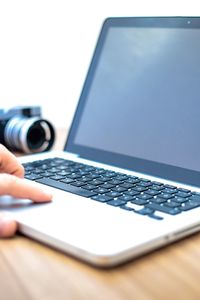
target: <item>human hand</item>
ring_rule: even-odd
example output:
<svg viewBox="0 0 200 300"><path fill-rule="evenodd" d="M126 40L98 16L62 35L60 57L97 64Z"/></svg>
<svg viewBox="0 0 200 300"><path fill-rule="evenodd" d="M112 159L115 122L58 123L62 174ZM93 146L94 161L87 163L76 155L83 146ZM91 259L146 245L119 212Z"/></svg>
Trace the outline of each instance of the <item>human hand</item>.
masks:
<svg viewBox="0 0 200 300"><path fill-rule="evenodd" d="M51 201L52 195L44 191L30 182L23 180L24 174L24 170L22 165L18 162L17 158L2 145L0 143L0 196L5 195L10 195L14 197L21 198L26 198L30 199L35 202L42 202ZM0 213L0 237L8 237L13 236L17 229L17 224L10 216L10 214L4 213Z"/></svg>

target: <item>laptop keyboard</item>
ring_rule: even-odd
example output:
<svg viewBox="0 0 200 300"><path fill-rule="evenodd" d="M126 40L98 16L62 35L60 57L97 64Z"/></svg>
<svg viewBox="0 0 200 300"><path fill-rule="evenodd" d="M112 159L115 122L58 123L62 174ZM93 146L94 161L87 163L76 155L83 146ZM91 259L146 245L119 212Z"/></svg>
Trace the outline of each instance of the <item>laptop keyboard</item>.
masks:
<svg viewBox="0 0 200 300"><path fill-rule="evenodd" d="M24 164L23 165L25 169L25 178L31 180L56 188L75 194L116 207L153 218L157 220L163 220L163 215L159 217L159 212L170 215L176 215L200 206L200 193L177 187L172 185L162 184L162 183L120 173L100 168L59 158L52 158Z"/></svg>

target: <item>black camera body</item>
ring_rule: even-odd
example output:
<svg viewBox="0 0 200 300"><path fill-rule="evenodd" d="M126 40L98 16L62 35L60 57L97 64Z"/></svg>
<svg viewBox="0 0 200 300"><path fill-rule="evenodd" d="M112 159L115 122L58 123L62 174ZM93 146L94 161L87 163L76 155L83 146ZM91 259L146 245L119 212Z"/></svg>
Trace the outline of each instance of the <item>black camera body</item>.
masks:
<svg viewBox="0 0 200 300"><path fill-rule="evenodd" d="M52 147L55 139L55 131L51 123L41 117L41 110L39 106L33 106L29 107L23 106L21 107L15 107L6 111L0 108L0 143L4 144L8 148L13 151L18 151L26 153L33 153L47 151Z"/></svg>

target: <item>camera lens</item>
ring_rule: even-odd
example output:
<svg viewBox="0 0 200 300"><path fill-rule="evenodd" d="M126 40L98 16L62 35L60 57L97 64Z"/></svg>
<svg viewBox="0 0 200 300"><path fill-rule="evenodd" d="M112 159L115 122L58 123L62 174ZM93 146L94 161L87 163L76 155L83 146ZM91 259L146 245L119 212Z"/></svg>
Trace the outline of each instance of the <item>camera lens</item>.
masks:
<svg viewBox="0 0 200 300"><path fill-rule="evenodd" d="M29 129L27 133L27 143L30 149L37 149L41 147L42 146L45 139L45 130L39 125L41 124L35 124L30 128Z"/></svg>
<svg viewBox="0 0 200 300"><path fill-rule="evenodd" d="M51 124L47 120L41 119L37 117L29 118L25 118L15 117L10 120L6 125L4 133L4 138L7 146L13 150L22 151L26 153L42 152L49 150L52 146L54 142L55 137L55 133L53 128Z"/></svg>

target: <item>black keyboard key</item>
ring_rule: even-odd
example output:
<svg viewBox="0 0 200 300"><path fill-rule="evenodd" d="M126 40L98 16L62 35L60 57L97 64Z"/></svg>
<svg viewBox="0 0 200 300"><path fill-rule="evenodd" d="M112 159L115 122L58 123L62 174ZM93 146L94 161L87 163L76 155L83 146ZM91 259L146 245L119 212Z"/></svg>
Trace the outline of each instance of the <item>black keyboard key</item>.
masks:
<svg viewBox="0 0 200 300"><path fill-rule="evenodd" d="M180 203L182 203L187 202L189 198L184 198L175 196L173 199L173 201Z"/></svg>
<svg viewBox="0 0 200 300"><path fill-rule="evenodd" d="M98 194L104 194L109 192L109 190L105 188L100 187L95 189L94 188L94 192L96 192Z"/></svg>
<svg viewBox="0 0 200 300"><path fill-rule="evenodd" d="M151 195L151 196L155 196L161 193L160 191L155 191L157 190L148 189L150 190L145 191L145 193Z"/></svg>
<svg viewBox="0 0 200 300"><path fill-rule="evenodd" d="M134 198L132 196L124 194L125 195L120 196L118 199L128 202L126 201L132 201Z"/></svg>
<svg viewBox="0 0 200 300"><path fill-rule="evenodd" d="M87 184L80 181L74 181L76 182L72 182L71 185L78 187L82 187Z"/></svg>
<svg viewBox="0 0 200 300"><path fill-rule="evenodd" d="M38 168L35 168L33 172L35 173L33 174L40 174L44 172L45 171Z"/></svg>
<svg viewBox="0 0 200 300"><path fill-rule="evenodd" d="M114 185L118 185L122 183L120 180L112 179L114 180L109 181L109 183Z"/></svg>
<svg viewBox="0 0 200 300"><path fill-rule="evenodd" d="M61 182L69 184L70 183L74 182L74 180L70 178L65 178L59 181L61 181Z"/></svg>
<svg viewBox="0 0 200 300"><path fill-rule="evenodd" d="M87 165L89 166L85 166L84 171L87 172L91 172L95 170L95 168L91 166Z"/></svg>
<svg viewBox="0 0 200 300"><path fill-rule="evenodd" d="M51 179L59 181L60 180L66 178L63 176L59 175L55 175L50 177Z"/></svg>
<svg viewBox="0 0 200 300"><path fill-rule="evenodd" d="M24 164L25 169L27 166L32 167L35 169L36 168L42 165L41 161L36 161L29 164L28 162L28 164Z"/></svg>
<svg viewBox="0 0 200 300"><path fill-rule="evenodd" d="M78 171L76 168L72 167L68 168L66 168L66 171L70 172L70 174L75 173L79 172Z"/></svg>
<svg viewBox="0 0 200 300"><path fill-rule="evenodd" d="M108 171L104 173L103 176L108 178L112 178L116 176L116 173L114 172L110 172Z"/></svg>
<svg viewBox="0 0 200 300"><path fill-rule="evenodd" d="M84 168L84 165L80 163L75 163L74 166L74 168L79 170Z"/></svg>
<svg viewBox="0 0 200 300"><path fill-rule="evenodd" d="M136 198L130 202L138 205L145 205L150 201L138 198Z"/></svg>
<svg viewBox="0 0 200 300"><path fill-rule="evenodd" d="M188 193L192 192L191 191L187 189L182 188L178 188L178 191Z"/></svg>
<svg viewBox="0 0 200 300"><path fill-rule="evenodd" d="M132 190L124 192L124 194L132 196L136 196L140 194L141 193L134 190Z"/></svg>
<svg viewBox="0 0 200 300"><path fill-rule="evenodd" d="M86 176L90 174L89 173L81 170L80 171L79 169L78 174L82 176Z"/></svg>
<svg viewBox="0 0 200 300"><path fill-rule="evenodd" d="M200 197L200 193L198 192L192 192L192 195L195 195Z"/></svg>
<svg viewBox="0 0 200 300"><path fill-rule="evenodd" d="M166 184L163 186L166 188L173 189L177 189L177 187L172 185Z"/></svg>
<svg viewBox="0 0 200 300"><path fill-rule="evenodd" d="M193 201L189 201L183 204L182 205L180 208L182 211L186 211L196 208L200 206L200 203L198 203Z"/></svg>
<svg viewBox="0 0 200 300"><path fill-rule="evenodd" d="M49 171L47 172L56 173L60 171L58 168L54 167L47 170Z"/></svg>
<svg viewBox="0 0 200 300"><path fill-rule="evenodd" d="M162 205L173 208L175 207L179 207L181 204L177 202L173 201L168 201L166 202Z"/></svg>
<svg viewBox="0 0 200 300"><path fill-rule="evenodd" d="M56 157L52 160L58 164L65 163L66 162L72 164L74 164L74 162L67 160L63 159L65 158L60 158ZM47 160L48 162L48 159Z"/></svg>
<svg viewBox="0 0 200 300"><path fill-rule="evenodd" d="M92 180L100 177L100 175L96 174L91 174L93 173L89 174L86 176Z"/></svg>
<svg viewBox="0 0 200 300"><path fill-rule="evenodd" d="M67 170L62 170L58 172L57 171L56 175L66 176L71 174L72 173L65 171Z"/></svg>
<svg viewBox="0 0 200 300"><path fill-rule="evenodd" d="M125 183L120 184L119 186L124 188L129 189L134 187L134 184L123 182Z"/></svg>
<svg viewBox="0 0 200 300"><path fill-rule="evenodd" d="M74 173L70 175L67 176L72 179L77 179L81 178L81 175L77 174L78 173Z"/></svg>
<svg viewBox="0 0 200 300"><path fill-rule="evenodd" d="M60 170L65 170L67 167L64 165L60 165L56 167Z"/></svg>
<svg viewBox="0 0 200 300"><path fill-rule="evenodd" d="M36 180L42 178L41 174L39 174L41 175L32 173L30 174L25 175L25 178L31 180L35 181Z"/></svg>
<svg viewBox="0 0 200 300"><path fill-rule="evenodd" d="M163 185L153 185L152 184L151 189L158 191L162 191L164 189Z"/></svg>
<svg viewBox="0 0 200 300"><path fill-rule="evenodd" d="M100 202L109 202L107 201L112 200L112 197L109 197L105 195L96 195L92 197L92 199Z"/></svg>
<svg viewBox="0 0 200 300"><path fill-rule="evenodd" d="M56 181L49 178L42 178L35 181L42 183L55 188L59 189L75 194L86 197L91 197L95 195L96 195L96 193L83 189L79 187L78 187L63 183L63 182Z"/></svg>
<svg viewBox="0 0 200 300"><path fill-rule="evenodd" d="M146 207L143 208L139 210L137 210L137 213L144 215L147 215L155 213L154 212L154 210L150 208Z"/></svg>
<svg viewBox="0 0 200 300"><path fill-rule="evenodd" d="M190 196L192 194L190 194L186 192L180 192L180 191L176 193L176 196L179 197L186 198Z"/></svg>
<svg viewBox="0 0 200 300"><path fill-rule="evenodd" d="M155 197L151 199L151 203L152 202L159 204L164 203L168 200L167 199L161 198L158 197L160 196L156 197Z"/></svg>
<svg viewBox="0 0 200 300"><path fill-rule="evenodd" d="M163 186L163 183L155 181L152 181L152 184L156 186Z"/></svg>
<svg viewBox="0 0 200 300"><path fill-rule="evenodd" d="M100 186L103 188L105 188L110 189L114 187L115 186L109 183L110 182L106 182L102 185Z"/></svg>
<svg viewBox="0 0 200 300"><path fill-rule="evenodd" d="M29 171L25 171L25 175L30 175L32 173Z"/></svg>
<svg viewBox="0 0 200 300"><path fill-rule="evenodd" d="M23 164L25 171L30 172L28 171L33 171L34 169L34 167L30 165L26 164Z"/></svg>
<svg viewBox="0 0 200 300"><path fill-rule="evenodd" d="M159 194L159 197L164 199L168 199L167 200L172 198L175 197L171 194L166 193L163 193Z"/></svg>
<svg viewBox="0 0 200 300"><path fill-rule="evenodd" d="M200 196L196 195L193 195L189 196L189 198L185 198L183 199L187 199L194 202L200 203Z"/></svg>
<svg viewBox="0 0 200 300"><path fill-rule="evenodd" d="M103 183L109 182L109 184L111 179L106 177L101 176L97 179Z"/></svg>
<svg viewBox="0 0 200 300"><path fill-rule="evenodd" d="M115 179L121 181L127 180L128 178L128 176L126 175L120 174L116 176Z"/></svg>
<svg viewBox="0 0 200 300"><path fill-rule="evenodd" d="M150 203L145 206L146 207L152 209L156 211L158 211L172 215L175 215L181 213L181 210L178 208L173 208L162 205L160 205L156 203Z"/></svg>
<svg viewBox="0 0 200 300"><path fill-rule="evenodd" d="M107 196L114 198L121 196L121 193L113 191L109 191L111 192L107 193Z"/></svg>
<svg viewBox="0 0 200 300"><path fill-rule="evenodd" d="M84 186L83 187L83 188L89 190L93 190L97 188L95 185L88 184Z"/></svg>
<svg viewBox="0 0 200 300"><path fill-rule="evenodd" d="M126 202L122 200L118 199L113 199L115 200L108 201L107 204L114 206L122 206L126 204Z"/></svg>
<svg viewBox="0 0 200 300"><path fill-rule="evenodd" d="M51 173L47 171L44 172L40 174L42 177L48 177L52 176L52 173Z"/></svg>
<svg viewBox="0 0 200 300"><path fill-rule="evenodd" d="M141 192L145 191L149 188L141 186L137 186L132 189L139 192Z"/></svg>
<svg viewBox="0 0 200 300"><path fill-rule="evenodd" d="M148 200L154 198L152 196L144 193L145 194L141 194L136 197L143 200Z"/></svg>
<svg viewBox="0 0 200 300"><path fill-rule="evenodd" d="M79 181L86 182L86 183L91 181L91 179L87 177L83 176L84 177L79 178Z"/></svg>
<svg viewBox="0 0 200 300"><path fill-rule="evenodd" d="M98 180L99 179L95 179L89 182L89 183L96 186L99 186L103 184L103 182Z"/></svg>
<svg viewBox="0 0 200 300"><path fill-rule="evenodd" d="M103 169L97 168L96 169L94 172L95 174L99 174L100 175L105 173L107 172Z"/></svg>
<svg viewBox="0 0 200 300"><path fill-rule="evenodd" d="M147 187L149 187L153 184L151 182L141 181L138 183L138 186Z"/></svg>
<svg viewBox="0 0 200 300"><path fill-rule="evenodd" d="M137 177L133 178L131 177L127 179L126 178L125 183L135 184L140 182L140 181Z"/></svg>
<svg viewBox="0 0 200 300"><path fill-rule="evenodd" d="M161 191L164 193L170 194L174 194L178 191L175 189L165 188Z"/></svg>
<svg viewBox="0 0 200 300"><path fill-rule="evenodd" d="M115 186L117 187L112 188L112 191L116 191L121 193L122 192L128 191L126 190L128 189L120 186Z"/></svg>
<svg viewBox="0 0 200 300"><path fill-rule="evenodd" d="M111 179L106 177L101 176L97 178L99 179L98 180L102 182L102 183L109 182L110 182Z"/></svg>

